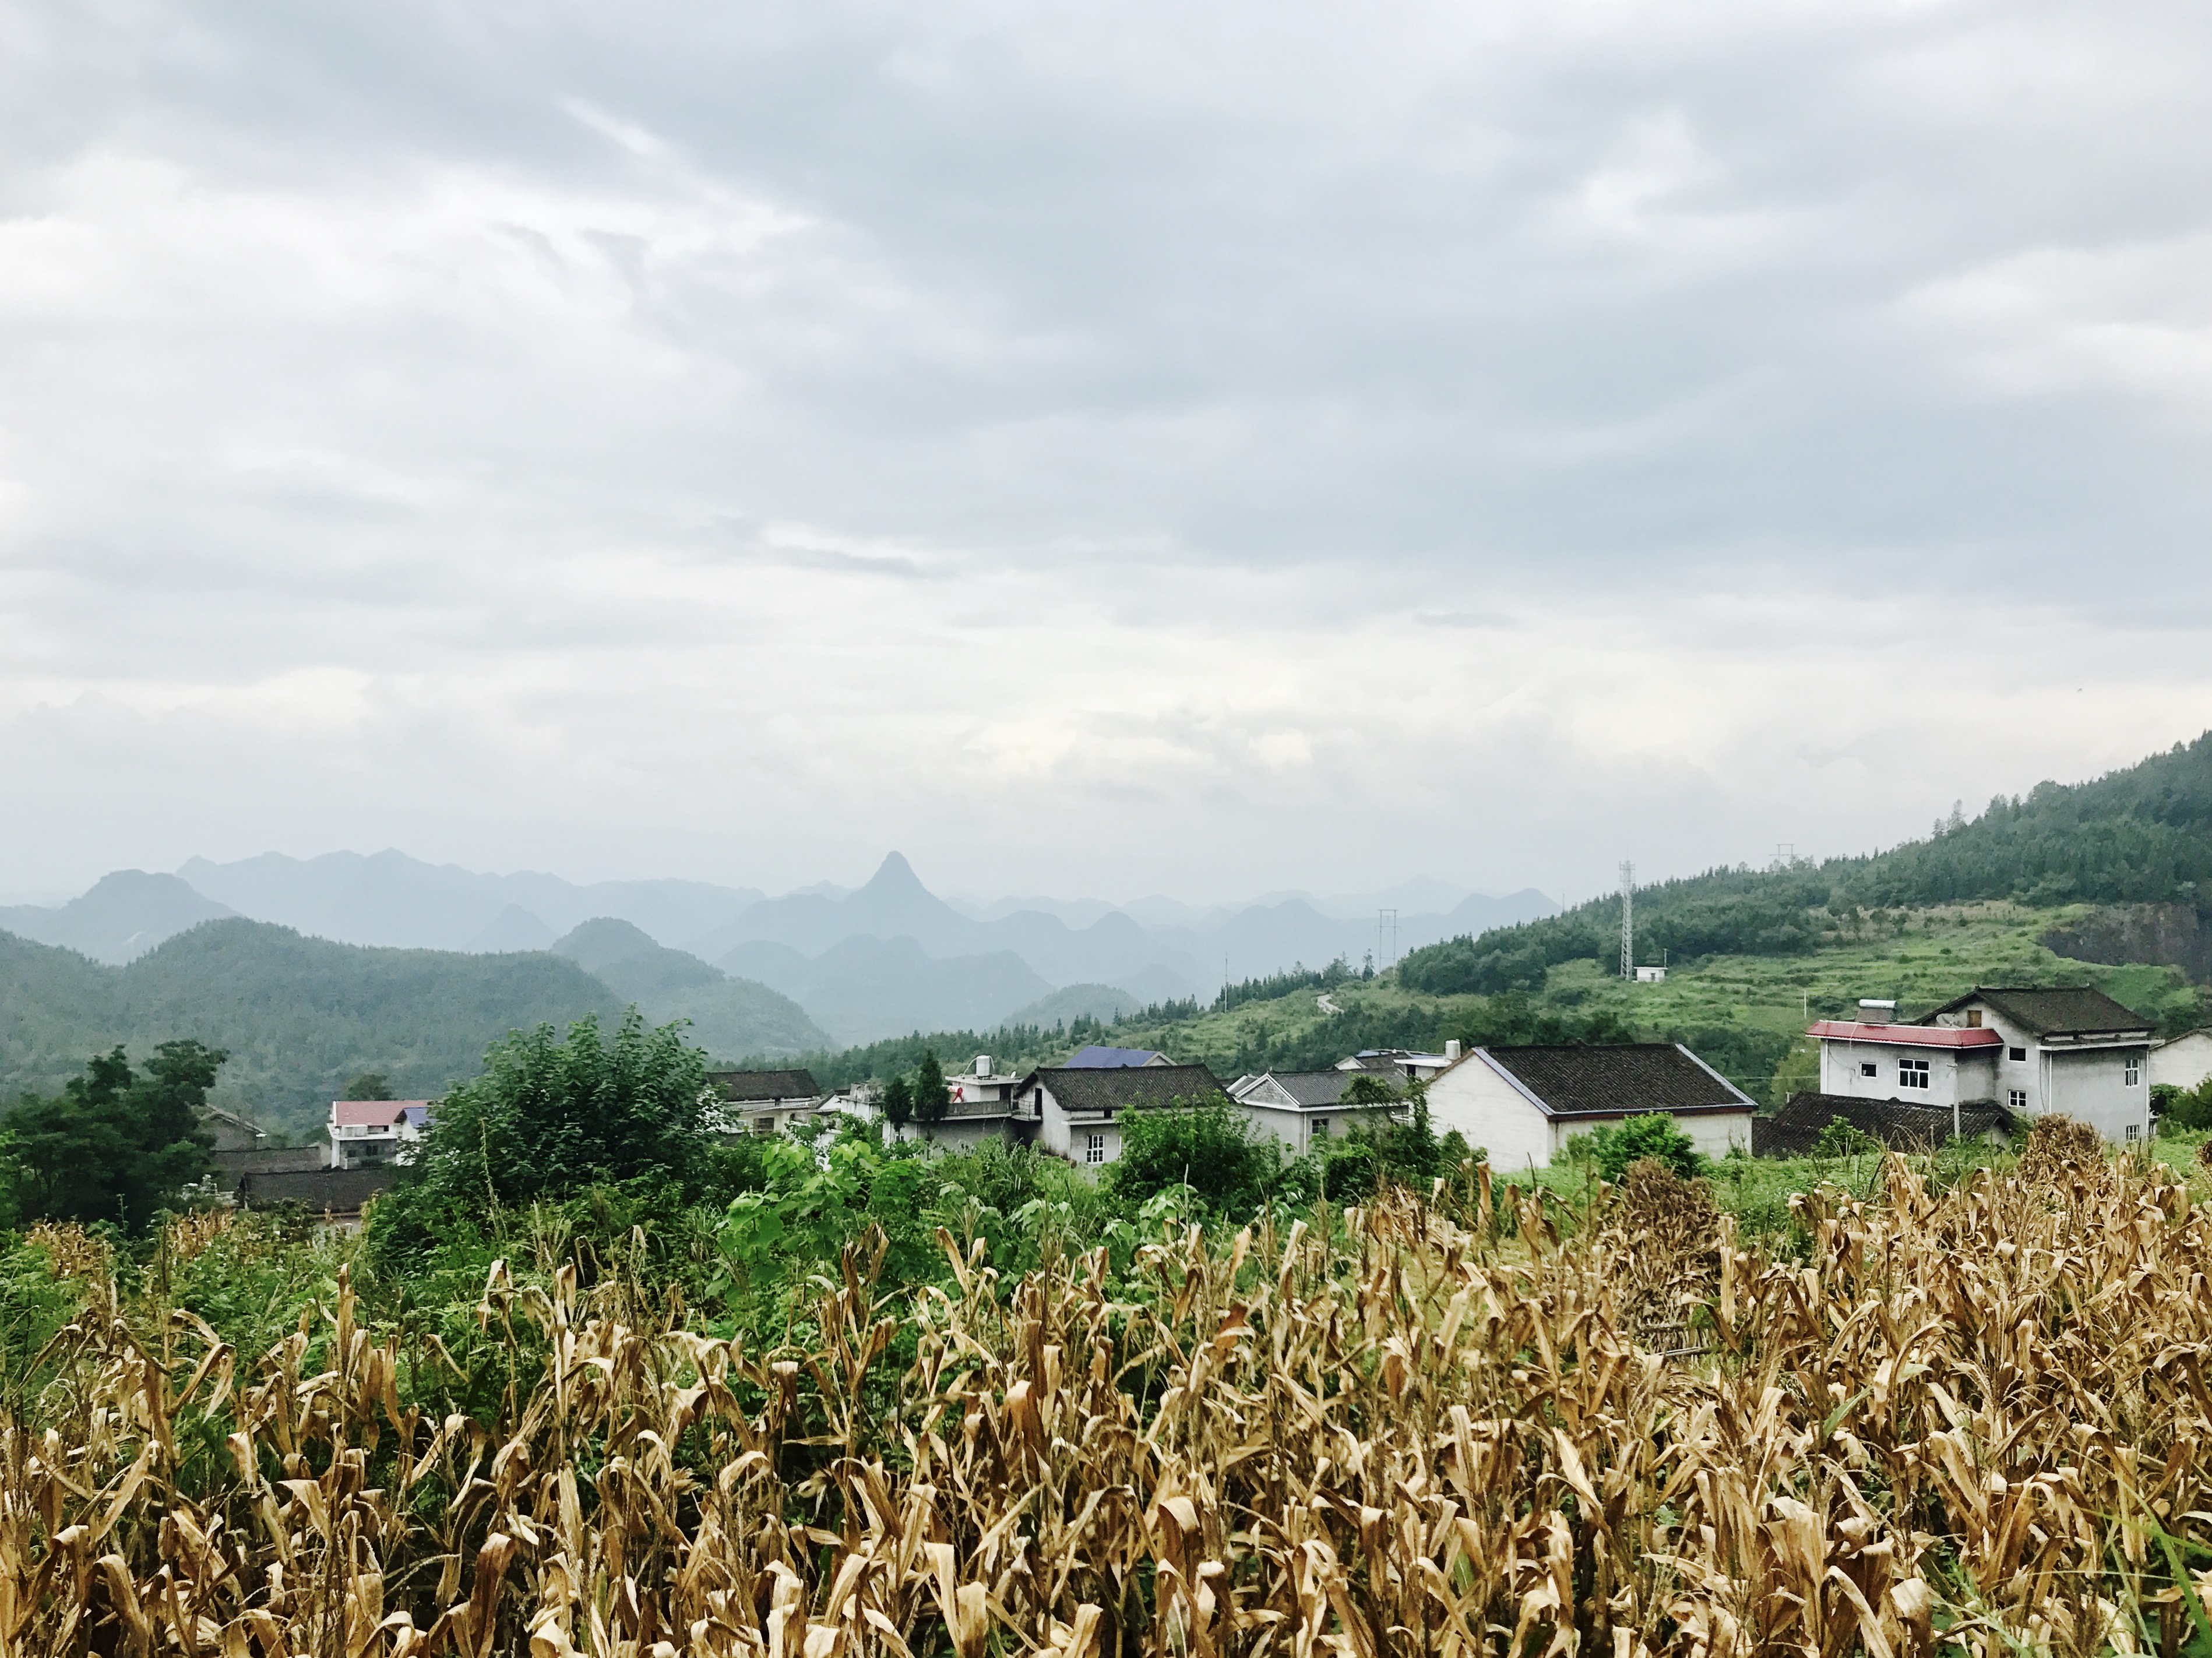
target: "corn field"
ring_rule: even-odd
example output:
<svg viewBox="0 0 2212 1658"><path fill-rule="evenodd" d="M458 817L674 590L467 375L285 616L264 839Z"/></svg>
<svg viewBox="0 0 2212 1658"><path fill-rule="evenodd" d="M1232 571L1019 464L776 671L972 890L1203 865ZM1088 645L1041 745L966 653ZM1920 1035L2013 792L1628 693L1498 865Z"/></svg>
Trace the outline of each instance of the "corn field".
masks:
<svg viewBox="0 0 2212 1658"><path fill-rule="evenodd" d="M856 1241L776 1345L717 1339L617 1272L580 1289L573 1261L526 1284L495 1267L476 1315L508 1379L487 1420L426 1405L459 1364L435 1339L362 1327L350 1286L268 1352L234 1352L189 1314L134 1318L110 1287L56 1342L40 1397L0 1430L0 1655L213 1657L840 1658L840 1655L1632 1654L2208 1651L2212 1221L2162 1168L2061 1149L1942 1193L1896 1158L1876 1199L1805 1198L1803 1260L1741 1251L1701 1192L1644 1164L1583 1224L1484 1176L1465 1206L1403 1198L1212 1239L1194 1228L1161 1237L1116 1279L1099 1251L1002 1279L949 1236L942 1287L878 1294L870 1239Z"/></svg>

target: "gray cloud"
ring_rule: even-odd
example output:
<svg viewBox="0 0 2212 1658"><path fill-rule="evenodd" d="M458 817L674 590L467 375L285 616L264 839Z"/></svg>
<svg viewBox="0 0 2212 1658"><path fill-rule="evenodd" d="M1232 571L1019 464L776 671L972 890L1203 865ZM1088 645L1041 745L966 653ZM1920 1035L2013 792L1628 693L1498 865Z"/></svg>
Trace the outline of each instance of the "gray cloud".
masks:
<svg viewBox="0 0 2212 1658"><path fill-rule="evenodd" d="M891 843L951 885L1215 892L1382 884L1419 867L1474 883L1587 885L1623 852L1656 872L1759 854L1778 839L1842 849L1913 834L1950 801L2102 768L2212 724L2208 529L2212 24L2182 8L1749 4L1305 7L538 8L106 4L22 13L1 36L0 773L48 807L0 826L0 888L47 890L115 864L389 843L481 865L781 882L860 875Z"/></svg>

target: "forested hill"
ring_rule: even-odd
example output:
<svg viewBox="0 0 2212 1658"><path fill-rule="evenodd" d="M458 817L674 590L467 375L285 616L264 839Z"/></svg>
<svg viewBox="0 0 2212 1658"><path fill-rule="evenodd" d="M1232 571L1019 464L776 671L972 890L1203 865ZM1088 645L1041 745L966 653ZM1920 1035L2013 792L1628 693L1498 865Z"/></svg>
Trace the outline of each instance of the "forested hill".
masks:
<svg viewBox="0 0 2212 1658"><path fill-rule="evenodd" d="M364 1072L383 1072L400 1097L435 1096L452 1081L477 1074L487 1044L509 1030L548 1023L562 1027L589 1013L612 1023L623 1011L616 994L572 962L543 952L486 955L352 946L305 937L285 927L235 919L209 921L177 935L124 968L104 967L75 952L0 933L0 1101L55 1089L94 1053L123 1042L137 1055L165 1039L191 1037L232 1053L217 1084L216 1103L250 1108L264 1127L311 1133L348 1080Z"/></svg>
<svg viewBox="0 0 2212 1658"><path fill-rule="evenodd" d="M1714 953L1794 954L1855 930L1870 911L2001 898L2051 908L2065 903L2174 904L2201 911L2212 898L2212 732L2191 743L2092 781L2071 786L2045 781L2024 797L1998 797L1971 821L1957 811L1929 836L1880 853L1765 871L1727 868L1637 890L1638 959L1687 961ZM1485 992L1540 985L1548 967L1577 958L1617 959L1620 913L1618 896L1593 901L1558 916L1411 951L1399 967L1401 983L1421 992Z"/></svg>

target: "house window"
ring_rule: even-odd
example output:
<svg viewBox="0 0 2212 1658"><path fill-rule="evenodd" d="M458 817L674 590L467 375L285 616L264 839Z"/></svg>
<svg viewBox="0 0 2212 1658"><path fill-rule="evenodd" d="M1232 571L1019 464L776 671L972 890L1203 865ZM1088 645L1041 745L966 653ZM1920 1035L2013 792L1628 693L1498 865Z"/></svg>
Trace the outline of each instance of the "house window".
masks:
<svg viewBox="0 0 2212 1658"><path fill-rule="evenodd" d="M1878 1074L1878 1066L1875 1061L1863 1061L1859 1068L1860 1075L1864 1078L1875 1078Z"/></svg>
<svg viewBox="0 0 2212 1658"><path fill-rule="evenodd" d="M2008 1060L2013 1062L2025 1062L2027 1059L2027 1049L2023 1047L2010 1047L2008 1050Z"/></svg>
<svg viewBox="0 0 2212 1658"><path fill-rule="evenodd" d="M1085 1163L1094 1165L1103 1164L1105 1161L1105 1137L1103 1133L1092 1133L1086 1135Z"/></svg>
<svg viewBox="0 0 2212 1658"><path fill-rule="evenodd" d="M2136 1055L2129 1055L2125 1060L2124 1068L2124 1081L2126 1087L2140 1086L2142 1076L2142 1059Z"/></svg>
<svg viewBox="0 0 2212 1658"><path fill-rule="evenodd" d="M1325 1117L1314 1119L1312 1126L1312 1137L1317 1139L1326 1139L1329 1137L1329 1121Z"/></svg>
<svg viewBox="0 0 2212 1658"><path fill-rule="evenodd" d="M1924 1060L1899 1060L1899 1086L1906 1089L1926 1090L1930 1089L1929 1062Z"/></svg>
<svg viewBox="0 0 2212 1658"><path fill-rule="evenodd" d="M2131 1123L2126 1126L2125 1138L2128 1142L2135 1142L2139 1139L2140 1126Z"/></svg>
<svg viewBox="0 0 2212 1658"><path fill-rule="evenodd" d="M2008 1107L2012 1112L2023 1113L2027 1109L2027 1094L2025 1090L2014 1089L2008 1091Z"/></svg>
<svg viewBox="0 0 2212 1658"><path fill-rule="evenodd" d="M1978 1008L1968 1010L1966 1015L1966 1027L1971 1029L1980 1029L1983 1024L1983 1011Z"/></svg>

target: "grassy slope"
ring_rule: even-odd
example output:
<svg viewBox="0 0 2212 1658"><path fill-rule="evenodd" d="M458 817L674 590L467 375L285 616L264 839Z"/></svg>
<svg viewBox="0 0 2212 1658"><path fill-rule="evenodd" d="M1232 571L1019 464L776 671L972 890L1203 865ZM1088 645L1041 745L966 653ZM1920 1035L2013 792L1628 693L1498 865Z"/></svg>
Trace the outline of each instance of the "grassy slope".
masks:
<svg viewBox="0 0 2212 1658"><path fill-rule="evenodd" d="M1798 1066L1783 1081L1808 1086L1811 1045L1802 1039L1808 1019L1847 1014L1862 997L1895 998L1907 1014L1936 1005L1978 984L2091 983L2161 1023L2194 1023L2199 999L2178 972L2164 967L2103 967L2065 960L2038 944L2038 936L2082 913L2080 908L2036 910L2009 903L1982 903L1905 913L1894 922L1802 956L1716 956L1673 970L1662 985L1628 984L1588 958L1553 967L1534 1006L1577 1018L1607 1012L1648 1036L1681 1035L1699 1049L1716 1046L1710 1035L1732 1027L1766 1041L1728 1045L1748 1053L1794 1039ZM1115 1042L1164 1048L1181 1059L1210 1063L1228 1079L1257 1053L1341 1053L1356 1046L1419 1045L1481 1030L1488 998L1414 995L1387 979L1342 986L1329 994L1345 1014L1334 1019L1322 1011L1311 990L1183 1021L1124 1023L1112 1032ZM1741 1074L1742 1066L1720 1067L1763 1103L1772 1104L1775 1073ZM1405 1035L1361 1041L1395 1028Z"/></svg>

